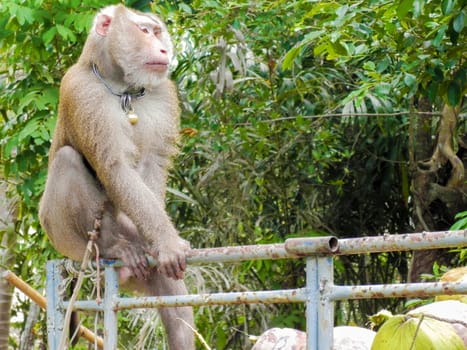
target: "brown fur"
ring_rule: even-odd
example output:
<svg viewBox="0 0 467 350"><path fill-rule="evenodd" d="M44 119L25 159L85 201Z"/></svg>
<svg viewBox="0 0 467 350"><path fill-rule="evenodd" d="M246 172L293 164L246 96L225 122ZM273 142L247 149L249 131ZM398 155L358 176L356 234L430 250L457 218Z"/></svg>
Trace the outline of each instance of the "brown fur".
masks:
<svg viewBox="0 0 467 350"><path fill-rule="evenodd" d="M144 64L150 60L154 61L165 55L171 55L172 48L169 36L162 22L155 16L136 12L119 5L106 8L98 15L78 62L70 68L63 78L60 90L59 116L49 155L49 173L39 212L41 223L57 251L72 259L81 261L88 238L87 233L92 230L96 217L103 215L98 243L102 257L122 259L128 267L124 269L130 277L128 284L150 295L187 294L186 288L182 280L185 267L185 254L190 245L179 236L164 208L167 173L177 149L176 145L179 133L179 106L176 88L165 72L148 70ZM177 317L193 324L192 309L187 307L162 309L161 314L169 336L169 349L194 349L192 333ZM97 65L102 76L113 91L123 92L127 88L146 88L146 95L132 103L139 120L134 126L129 122L117 96L113 95L95 75L90 67L93 62ZM144 17L160 24L162 32L156 35L142 33L138 25L140 19L145 23ZM148 269L145 253L151 253L159 263L157 269Z"/></svg>

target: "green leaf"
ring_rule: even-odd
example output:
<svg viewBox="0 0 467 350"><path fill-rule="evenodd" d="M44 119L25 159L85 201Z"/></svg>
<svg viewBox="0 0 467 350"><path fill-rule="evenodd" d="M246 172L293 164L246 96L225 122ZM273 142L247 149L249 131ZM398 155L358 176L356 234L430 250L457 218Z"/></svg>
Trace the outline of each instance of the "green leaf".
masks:
<svg viewBox="0 0 467 350"><path fill-rule="evenodd" d="M349 6L347 5L343 5L345 6L342 6L336 10L336 13L339 18L340 18L344 17L347 12L349 8Z"/></svg>
<svg viewBox="0 0 467 350"><path fill-rule="evenodd" d="M467 227L467 217L465 217L459 220L450 227L450 230L457 230L466 229Z"/></svg>
<svg viewBox="0 0 467 350"><path fill-rule="evenodd" d="M413 4L414 0L402 0L397 9L397 15L400 20L404 19L409 11L410 10L413 8Z"/></svg>
<svg viewBox="0 0 467 350"><path fill-rule="evenodd" d="M192 8L188 5L184 3L180 3L182 4L178 4L179 9L184 12L188 14L192 14L193 12Z"/></svg>
<svg viewBox="0 0 467 350"><path fill-rule="evenodd" d="M385 83L381 83L375 88L374 92L376 95L383 98L388 96L390 95L392 91L392 86L389 84Z"/></svg>
<svg viewBox="0 0 467 350"><path fill-rule="evenodd" d="M57 33L57 28L55 27L53 27L48 30L42 35L42 39L45 45L48 45L54 38Z"/></svg>
<svg viewBox="0 0 467 350"><path fill-rule="evenodd" d="M453 23L453 28L457 33L461 33L462 29L463 30L465 23L465 15L464 11L462 11L454 18Z"/></svg>
<svg viewBox="0 0 467 350"><path fill-rule="evenodd" d="M31 104L36 100L38 95L39 95L39 91L32 90L34 91L31 91L22 97L19 101L18 107L18 111L23 111L24 109L25 108Z"/></svg>
<svg viewBox="0 0 467 350"><path fill-rule="evenodd" d="M368 61L363 64L363 68L369 71L375 71L376 66L374 62L370 61Z"/></svg>
<svg viewBox="0 0 467 350"><path fill-rule="evenodd" d="M330 49L330 58L334 58L340 56L344 56L348 54L348 52L346 46L342 43L338 41L331 43L332 51L337 55L332 55Z"/></svg>
<svg viewBox="0 0 467 350"><path fill-rule="evenodd" d="M56 88L50 88L43 90L37 97L35 101L36 105L39 110L43 110L48 108L50 106L54 106L57 104L58 100L58 92Z"/></svg>
<svg viewBox="0 0 467 350"><path fill-rule="evenodd" d="M27 138L28 137L30 137L32 133L36 131L39 125L39 123L37 119L32 119L30 120L29 120L19 134L19 140L20 142Z"/></svg>
<svg viewBox="0 0 467 350"><path fill-rule="evenodd" d="M377 72L379 73L383 73L390 65L390 61L386 56L385 58L379 61L378 62L376 69Z"/></svg>
<svg viewBox="0 0 467 350"><path fill-rule="evenodd" d="M19 142L19 138L18 136L14 136L10 138L9 138L4 147L3 154L5 158L15 157L13 153L16 153L16 148L17 150Z"/></svg>
<svg viewBox="0 0 467 350"><path fill-rule="evenodd" d="M77 31L78 32L87 32L89 29L91 25L93 17L94 17L94 13L84 13L86 14L81 14L76 17L73 23L74 23L74 27Z"/></svg>
<svg viewBox="0 0 467 350"><path fill-rule="evenodd" d="M428 94L428 99L429 97L430 101L435 102L435 101L438 96L439 84L433 81L428 86L427 90Z"/></svg>
<svg viewBox="0 0 467 350"><path fill-rule="evenodd" d="M454 74L454 80L459 83L460 87L461 85L461 90L464 89L467 83L467 67L464 67L460 69Z"/></svg>
<svg viewBox="0 0 467 350"><path fill-rule="evenodd" d="M292 68L293 62L297 56L301 53L305 47L310 45L314 40L324 34L323 29L318 31L314 31L307 34L304 37L298 44L288 51L284 57L282 65L282 69L286 70Z"/></svg>
<svg viewBox="0 0 467 350"><path fill-rule="evenodd" d="M438 47L436 48L440 47L442 40L444 39L445 33L448 28L449 27L445 24L439 28L438 32L435 38L432 42L433 46Z"/></svg>
<svg viewBox="0 0 467 350"><path fill-rule="evenodd" d="M293 65L293 62L300 52L301 51L301 47L300 46L296 46L289 50L285 56L284 57L282 64L282 69L284 70L291 69Z"/></svg>
<svg viewBox="0 0 467 350"><path fill-rule="evenodd" d="M425 0L414 0L413 5L413 10L414 16L415 18L419 18L422 15L424 6L425 6Z"/></svg>
<svg viewBox="0 0 467 350"><path fill-rule="evenodd" d="M455 0L442 0L441 7L442 11L444 15L449 15L452 11L455 4Z"/></svg>
<svg viewBox="0 0 467 350"><path fill-rule="evenodd" d="M76 42L76 37L74 33L68 28L62 25L57 24L56 26L58 34L64 39L72 42Z"/></svg>
<svg viewBox="0 0 467 350"><path fill-rule="evenodd" d="M22 27L26 22L29 23L33 23L34 21L34 12L32 9L22 6L18 6L17 9L16 14L18 21L18 22Z"/></svg>
<svg viewBox="0 0 467 350"><path fill-rule="evenodd" d="M404 82L408 87L412 87L416 82L416 76L412 74L406 73L404 77Z"/></svg>
<svg viewBox="0 0 467 350"><path fill-rule="evenodd" d="M447 93L448 104L451 106L455 106L459 104L461 97L461 90L460 86L457 82L453 81L451 82L450 82L448 86Z"/></svg>

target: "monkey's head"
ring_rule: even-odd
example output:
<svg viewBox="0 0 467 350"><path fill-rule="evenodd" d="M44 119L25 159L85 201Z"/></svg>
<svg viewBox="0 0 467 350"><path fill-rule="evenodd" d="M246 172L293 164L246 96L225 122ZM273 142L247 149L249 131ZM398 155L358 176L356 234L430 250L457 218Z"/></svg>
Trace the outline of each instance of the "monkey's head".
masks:
<svg viewBox="0 0 467 350"><path fill-rule="evenodd" d="M152 14L131 10L121 5L114 5L103 8L96 16L88 40L93 41L93 49L98 52L99 57L91 53L91 60L96 62L100 70L111 75L110 78L130 86L150 88L156 86L167 77L170 63L173 55L173 46L167 28L161 19Z"/></svg>

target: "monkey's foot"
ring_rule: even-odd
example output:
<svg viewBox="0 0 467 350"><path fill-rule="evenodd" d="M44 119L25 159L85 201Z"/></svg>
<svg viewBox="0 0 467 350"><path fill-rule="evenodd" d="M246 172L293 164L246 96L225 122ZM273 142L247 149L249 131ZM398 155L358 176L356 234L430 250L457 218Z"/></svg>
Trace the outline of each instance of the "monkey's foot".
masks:
<svg viewBox="0 0 467 350"><path fill-rule="evenodd" d="M116 244L112 246L109 252L109 247L104 257L110 259L121 259L125 265L118 271L122 278L127 279L133 276L140 280L145 280L149 277L150 271L148 260L147 260L145 251L140 244L123 240L119 240Z"/></svg>

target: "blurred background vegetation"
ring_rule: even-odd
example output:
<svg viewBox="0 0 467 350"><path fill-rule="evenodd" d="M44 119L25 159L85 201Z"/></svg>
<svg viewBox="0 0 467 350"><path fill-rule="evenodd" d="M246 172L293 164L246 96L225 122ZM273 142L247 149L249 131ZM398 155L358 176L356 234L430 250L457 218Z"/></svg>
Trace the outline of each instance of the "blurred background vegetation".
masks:
<svg viewBox="0 0 467 350"><path fill-rule="evenodd" d="M181 153L172 169L167 207L183 237L189 240L193 248L282 242L289 237L321 236L356 237L413 232L448 230L458 219L457 228L467 228L465 167L467 163L466 104L467 61L465 20L467 9L465 0L329 1L280 0L240 1L125 1L128 6L157 13L168 22L177 51L171 77L178 83L183 111ZM45 287L45 261L58 257L38 224L37 208L45 180L48 148L55 123L60 78L79 55L96 9L116 1L76 0L3 0L0 4L0 160L1 173L0 268L12 270L40 291ZM196 327L214 349L247 349L248 334L256 335L273 326L305 328L304 309L298 305L252 306L196 308ZM464 251L432 251L415 253L389 253L335 258L335 283L340 284L360 284L417 281L425 274L439 273L446 266L464 265ZM300 287L304 284L304 261L262 261L240 264L193 267L187 279L192 292L236 291ZM0 349L44 349L46 342L45 314L19 294L12 299L12 289L0 279ZM121 315L119 349L163 348L160 328L155 327L157 314L132 312ZM405 307L402 299L337 302L335 325L349 324L366 325L367 317L384 307L395 313ZM85 321L93 329L94 318Z"/></svg>

